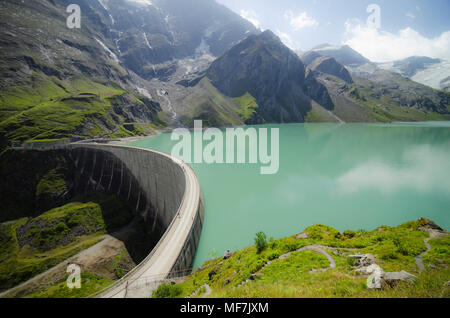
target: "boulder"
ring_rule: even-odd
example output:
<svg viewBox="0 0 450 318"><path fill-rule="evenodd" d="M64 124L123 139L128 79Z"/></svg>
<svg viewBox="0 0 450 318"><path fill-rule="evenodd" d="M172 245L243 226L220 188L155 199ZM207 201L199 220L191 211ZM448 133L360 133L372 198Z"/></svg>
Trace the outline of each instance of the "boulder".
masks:
<svg viewBox="0 0 450 318"><path fill-rule="evenodd" d="M209 280L211 281L213 278L217 273L215 269L211 270L208 274Z"/></svg>
<svg viewBox="0 0 450 318"><path fill-rule="evenodd" d="M251 274L249 278L250 280L254 280L259 277L264 275L262 274L264 273L257 273L255 274Z"/></svg>
<svg viewBox="0 0 450 318"><path fill-rule="evenodd" d="M223 260L225 260L231 258L232 254L230 250L228 250L224 253Z"/></svg>
<svg viewBox="0 0 450 318"><path fill-rule="evenodd" d="M365 275L370 275L367 279L367 288L370 289L381 289L383 285L384 282L383 277L385 273L378 264L372 264L371 265L362 267L356 270L358 272Z"/></svg>
<svg viewBox="0 0 450 318"><path fill-rule="evenodd" d="M355 258L354 265L354 266L359 267L365 267L375 264L375 258L373 255L369 254L354 254L356 255L352 255L348 256L351 258Z"/></svg>
<svg viewBox="0 0 450 318"><path fill-rule="evenodd" d="M298 239L308 239L309 237L308 233L300 233L302 234L297 234L295 237Z"/></svg>
<svg viewBox="0 0 450 318"><path fill-rule="evenodd" d="M403 270L400 272L388 272L383 275L383 278L388 285L392 287L394 287L401 281L413 281L418 278L417 277Z"/></svg>

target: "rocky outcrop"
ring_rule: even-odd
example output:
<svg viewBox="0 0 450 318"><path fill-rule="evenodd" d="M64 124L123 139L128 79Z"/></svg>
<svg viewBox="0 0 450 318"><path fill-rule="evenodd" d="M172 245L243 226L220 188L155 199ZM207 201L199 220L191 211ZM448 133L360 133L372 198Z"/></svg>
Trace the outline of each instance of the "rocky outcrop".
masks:
<svg viewBox="0 0 450 318"><path fill-rule="evenodd" d="M397 272L385 272L379 265L375 263L375 256L370 254L357 254L353 255L350 255L347 257L356 259L353 265L357 267L356 272L362 275L367 276L367 289L380 289L384 288L388 286L392 288L396 287L399 282L404 281L414 281L417 277L405 271Z"/></svg>
<svg viewBox="0 0 450 318"><path fill-rule="evenodd" d="M229 259L232 255L232 254L230 250L228 250L224 253L223 260Z"/></svg>
<svg viewBox="0 0 450 318"><path fill-rule="evenodd" d="M382 278L390 287L395 287L399 282L404 281L413 281L417 279L417 277L403 270L400 272L389 272L384 274Z"/></svg>
<svg viewBox="0 0 450 318"><path fill-rule="evenodd" d="M309 64L310 69L315 72L319 72L332 75L344 81L349 84L353 84L353 80L349 72L343 65L339 63L332 57L319 57Z"/></svg>

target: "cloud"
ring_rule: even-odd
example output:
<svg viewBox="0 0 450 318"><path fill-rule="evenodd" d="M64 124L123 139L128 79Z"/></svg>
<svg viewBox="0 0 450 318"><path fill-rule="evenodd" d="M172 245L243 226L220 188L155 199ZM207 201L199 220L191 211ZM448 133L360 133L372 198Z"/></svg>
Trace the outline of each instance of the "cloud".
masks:
<svg viewBox="0 0 450 318"><path fill-rule="evenodd" d="M260 21L258 20L258 16L255 11L251 10L241 10L240 13L241 17L242 17L252 23L256 28L260 29Z"/></svg>
<svg viewBox="0 0 450 318"><path fill-rule="evenodd" d="M405 58L416 55L419 56L426 56L436 58L450 59L450 31L444 32L440 36L433 38L428 38L413 29L409 27L401 30L397 33L393 33L365 26L359 20L346 20L346 35L348 39L344 42L351 47L366 57L375 62L388 62Z"/></svg>
<svg viewBox="0 0 450 318"><path fill-rule="evenodd" d="M291 10L287 10L284 15L285 19L289 20L290 24L294 29L296 31L297 31L303 28L317 26L319 23L313 18L309 16L308 16L306 12L303 12L296 16L294 14Z"/></svg>
<svg viewBox="0 0 450 318"><path fill-rule="evenodd" d="M404 15L412 19L415 19L415 15L413 13L409 12L408 12Z"/></svg>
<svg viewBox="0 0 450 318"><path fill-rule="evenodd" d="M299 45L296 41L294 41L290 35L281 31L277 29L275 33L281 40L284 44L292 50L298 49Z"/></svg>
<svg viewBox="0 0 450 318"><path fill-rule="evenodd" d="M369 161L349 171L338 178L338 191L345 194L353 194L361 191L374 190L379 191L383 194L388 195L396 191L403 190L413 189L423 193L436 192L443 192L450 196L450 176L449 169L450 151L433 148L429 146L422 146L407 151L403 154L404 164L399 167L395 165L375 160Z"/></svg>

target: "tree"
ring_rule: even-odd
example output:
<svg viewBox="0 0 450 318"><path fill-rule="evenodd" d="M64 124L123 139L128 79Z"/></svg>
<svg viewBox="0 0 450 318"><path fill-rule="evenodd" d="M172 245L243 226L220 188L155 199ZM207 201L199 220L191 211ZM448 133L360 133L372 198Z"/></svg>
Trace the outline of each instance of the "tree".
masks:
<svg viewBox="0 0 450 318"><path fill-rule="evenodd" d="M254 240L257 248L257 252L258 254L262 252L267 246L267 238L265 233L263 232L257 232Z"/></svg>

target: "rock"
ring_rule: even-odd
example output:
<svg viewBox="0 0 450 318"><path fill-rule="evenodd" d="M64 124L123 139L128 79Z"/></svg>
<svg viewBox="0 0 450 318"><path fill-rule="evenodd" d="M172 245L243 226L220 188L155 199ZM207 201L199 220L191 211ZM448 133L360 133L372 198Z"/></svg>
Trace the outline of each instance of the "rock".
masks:
<svg viewBox="0 0 450 318"><path fill-rule="evenodd" d="M403 270L404 271L398 272L388 272L383 275L383 278L388 285L392 287L396 286L398 282L403 281L413 281L418 278L417 277Z"/></svg>
<svg viewBox="0 0 450 318"><path fill-rule="evenodd" d="M426 229L431 229L436 230L440 232L443 232L443 229L437 225L431 220L424 218L419 219L419 221L421 223L422 227L419 228L419 230L424 231L428 230Z"/></svg>
<svg viewBox="0 0 450 318"><path fill-rule="evenodd" d="M359 267L365 267L375 264L375 258L373 255L369 254L354 254L356 255L352 255L348 256L351 258L355 258L354 265L354 266Z"/></svg>
<svg viewBox="0 0 450 318"><path fill-rule="evenodd" d="M227 250L224 254L223 259L224 260L231 258L232 254L230 251L231 250Z"/></svg>
<svg viewBox="0 0 450 318"><path fill-rule="evenodd" d="M431 264L430 263L428 267L432 269L436 269L437 267L435 265Z"/></svg>
<svg viewBox="0 0 450 318"><path fill-rule="evenodd" d="M264 273L257 273L255 274L251 274L249 278L250 280L254 280L259 277L264 275L262 274Z"/></svg>
<svg viewBox="0 0 450 318"><path fill-rule="evenodd" d="M359 268L357 271L358 273L369 275L368 279L367 280L367 288L370 289L381 289L383 285L384 282L383 277L385 273L378 264L371 264L371 265Z"/></svg>
<svg viewBox="0 0 450 318"><path fill-rule="evenodd" d="M219 266L223 265L223 262L221 262L218 264Z"/></svg>
<svg viewBox="0 0 450 318"><path fill-rule="evenodd" d="M225 286L231 283L231 279L227 278L224 282L224 286Z"/></svg>
<svg viewBox="0 0 450 318"><path fill-rule="evenodd" d="M217 273L215 269L211 270L208 274L209 280L211 281L213 278Z"/></svg>
<svg viewBox="0 0 450 318"><path fill-rule="evenodd" d="M295 237L298 239L308 239L309 237L308 233L300 233L302 234L297 234Z"/></svg>
<svg viewBox="0 0 450 318"><path fill-rule="evenodd" d="M281 260L287 258L291 255L290 251L289 253L284 254L279 257L278 259Z"/></svg>

